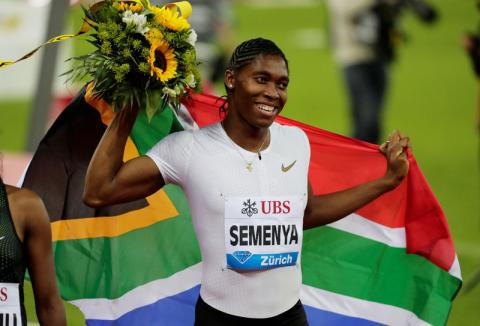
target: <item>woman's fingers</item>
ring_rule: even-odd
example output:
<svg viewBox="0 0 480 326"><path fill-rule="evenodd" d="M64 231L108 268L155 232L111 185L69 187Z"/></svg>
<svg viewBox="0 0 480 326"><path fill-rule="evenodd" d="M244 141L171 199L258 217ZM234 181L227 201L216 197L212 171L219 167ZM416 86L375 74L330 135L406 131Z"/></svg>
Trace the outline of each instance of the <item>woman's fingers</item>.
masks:
<svg viewBox="0 0 480 326"><path fill-rule="evenodd" d="M395 158L399 157L402 153L406 153L411 147L411 143L410 138L399 131L394 129L388 136L386 141L379 146L379 150L384 154L391 157Z"/></svg>

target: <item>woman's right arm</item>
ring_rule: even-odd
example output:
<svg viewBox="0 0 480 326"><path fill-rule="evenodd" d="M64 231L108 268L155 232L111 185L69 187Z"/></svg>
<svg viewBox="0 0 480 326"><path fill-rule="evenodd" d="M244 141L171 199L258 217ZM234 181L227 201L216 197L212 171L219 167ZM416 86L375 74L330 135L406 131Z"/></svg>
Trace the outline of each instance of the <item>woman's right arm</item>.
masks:
<svg viewBox="0 0 480 326"><path fill-rule="evenodd" d="M123 163L123 156L125 145L134 123L139 109L135 107L124 108L120 113L118 113L105 132L94 153L91 160L87 171L85 187L83 197L85 203L92 207L99 207L131 201L145 197L159 190L165 183L157 166L152 159L146 156L141 156Z"/></svg>

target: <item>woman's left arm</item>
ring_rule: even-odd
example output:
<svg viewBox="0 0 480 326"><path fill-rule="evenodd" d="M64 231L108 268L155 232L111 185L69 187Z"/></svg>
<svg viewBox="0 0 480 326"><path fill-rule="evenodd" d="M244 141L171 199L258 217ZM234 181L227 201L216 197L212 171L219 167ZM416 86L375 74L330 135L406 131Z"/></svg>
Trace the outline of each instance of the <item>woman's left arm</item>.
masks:
<svg viewBox="0 0 480 326"><path fill-rule="evenodd" d="M385 154L387 161L387 171L381 178L341 191L329 194L315 196L312 191L310 184L309 187L308 201L304 216L304 229L320 226L334 222L354 212L378 197L383 194L397 187L408 173L409 165L406 152L410 149L410 142L408 137L404 137L400 132L396 131L389 136L388 141L379 148Z"/></svg>
<svg viewBox="0 0 480 326"><path fill-rule="evenodd" d="M64 307L57 288L52 251L51 232L50 224L47 211L41 199L34 193L27 190L21 189L27 193L22 198L23 206L22 211L26 213L25 220L25 232L24 241L28 258L28 268L32 283L34 293L36 310L37 315L40 325L65 326L66 322Z"/></svg>

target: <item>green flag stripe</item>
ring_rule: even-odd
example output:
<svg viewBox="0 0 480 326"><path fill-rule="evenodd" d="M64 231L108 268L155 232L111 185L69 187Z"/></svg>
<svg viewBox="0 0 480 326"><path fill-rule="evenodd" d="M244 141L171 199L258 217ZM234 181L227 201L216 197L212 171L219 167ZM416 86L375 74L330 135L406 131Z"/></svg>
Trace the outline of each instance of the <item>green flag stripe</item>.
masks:
<svg viewBox="0 0 480 326"><path fill-rule="evenodd" d="M381 243L329 227L324 227L311 230L305 233L302 258L303 280L304 284L341 294L361 299L395 306L409 310L413 312L422 319L434 325L443 325L447 320L451 304L461 284L459 280L421 256L406 253L404 248L393 248Z"/></svg>
<svg viewBox="0 0 480 326"><path fill-rule="evenodd" d="M140 110L137 116L137 118L131 132L131 136L140 154L143 155L160 140L169 134L174 132L183 130L183 128L170 107L166 106L164 110L155 114L149 122L145 110Z"/></svg>
<svg viewBox="0 0 480 326"><path fill-rule="evenodd" d="M177 272L201 261L198 243L195 236L185 197L179 187L168 185L165 189L179 212L179 216L155 224L149 227L136 230L115 238L96 238L77 240L58 241L54 243L54 254L56 262L56 272L62 295L66 300L72 300L84 298L105 298L114 299L142 284L161 278L166 278Z"/></svg>

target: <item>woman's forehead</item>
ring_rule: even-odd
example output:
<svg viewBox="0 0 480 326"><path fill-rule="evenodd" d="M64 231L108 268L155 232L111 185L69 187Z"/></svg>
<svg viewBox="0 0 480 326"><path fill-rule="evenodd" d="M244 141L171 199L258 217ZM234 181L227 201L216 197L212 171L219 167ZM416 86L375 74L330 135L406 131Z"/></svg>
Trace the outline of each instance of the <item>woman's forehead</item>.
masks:
<svg viewBox="0 0 480 326"><path fill-rule="evenodd" d="M288 76L288 68L285 60L282 56L273 54L260 54L254 58L251 62L242 68L241 71L266 71L266 72L270 71L282 74Z"/></svg>

